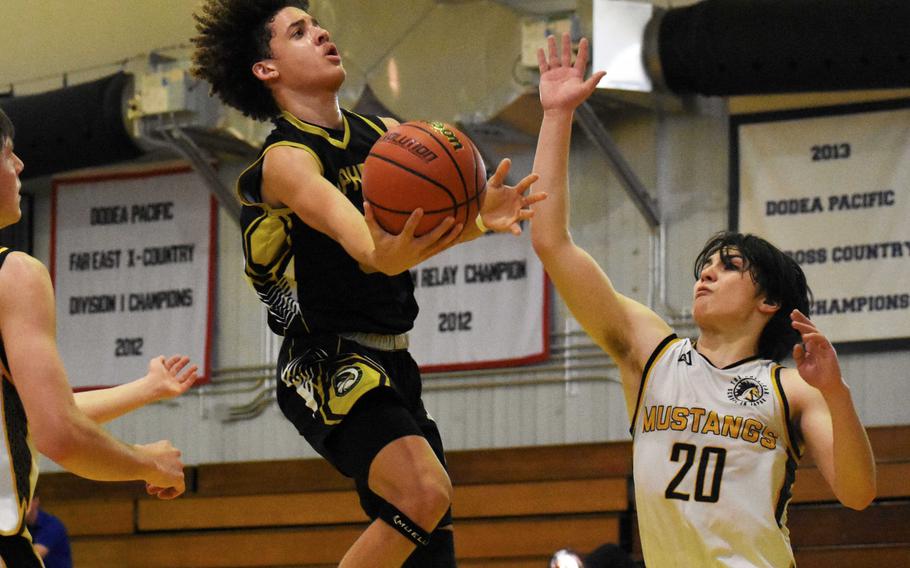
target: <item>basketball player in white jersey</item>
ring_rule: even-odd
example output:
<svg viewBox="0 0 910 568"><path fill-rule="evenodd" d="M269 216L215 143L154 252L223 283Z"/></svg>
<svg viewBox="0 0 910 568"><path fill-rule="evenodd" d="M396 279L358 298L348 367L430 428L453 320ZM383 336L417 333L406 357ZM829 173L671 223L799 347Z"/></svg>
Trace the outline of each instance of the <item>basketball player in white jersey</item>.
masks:
<svg viewBox="0 0 910 568"><path fill-rule="evenodd" d="M40 262L29 255L0 246L0 558L8 566L18 568L39 568L43 565L33 548L25 519L38 475L36 449L66 469L80 476L101 481L145 480L149 493L162 498L173 498L183 493L185 486L180 452L167 441L144 445L129 445L112 437L97 425L110 420L152 401L175 396L185 391L195 380L195 366L187 367L189 359L181 356L153 358L147 376L116 388L72 394L56 345L54 296L48 272ZM0 228L13 224L21 218L19 174L25 167L13 149L14 128L6 114L0 109Z"/></svg>
<svg viewBox="0 0 910 568"><path fill-rule="evenodd" d="M633 475L644 559L649 568L723 566L787 567L794 564L786 523L786 509L797 460L807 449L841 503L856 510L866 507L875 496L875 468L871 450L831 344L807 317L809 290L799 265L766 241L750 235L723 232L712 238L696 260L693 315L700 332L697 341L679 339L655 312L616 291L605 273L586 252L574 244L569 233L567 167L573 110L592 93L603 72L584 80L588 56L587 42L583 39L573 66L569 36L564 36L559 50L553 37L539 54L540 96L544 113L534 166L541 179L534 186L550 194L547 200L536 204L532 228L534 247L567 306L592 339L614 359L620 371L633 437ZM796 369L783 368L777 363L792 351Z"/></svg>

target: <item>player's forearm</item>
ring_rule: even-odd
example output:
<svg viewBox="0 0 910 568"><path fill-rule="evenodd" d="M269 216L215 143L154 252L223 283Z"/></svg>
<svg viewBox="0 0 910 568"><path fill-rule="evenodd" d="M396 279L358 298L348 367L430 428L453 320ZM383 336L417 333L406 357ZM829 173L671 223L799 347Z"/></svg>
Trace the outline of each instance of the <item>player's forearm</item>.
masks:
<svg viewBox="0 0 910 568"><path fill-rule="evenodd" d="M157 400L154 391L148 383L146 376L128 383L109 388L75 393L75 400L80 410L93 421L99 424L103 424Z"/></svg>
<svg viewBox="0 0 910 568"><path fill-rule="evenodd" d="M841 503L854 509L863 509L876 497L875 465L872 450L865 430L856 412L849 389L845 383L822 393L831 415L833 431L834 492Z"/></svg>
<svg viewBox="0 0 910 568"><path fill-rule="evenodd" d="M535 249L542 258L556 245L568 237L569 211L569 195L568 174L569 152L573 113L565 111L547 111L544 115L540 130L533 168L533 171L539 174L539 179L534 185L533 191L547 191L549 198L534 205L535 216L531 224L532 239Z"/></svg>
<svg viewBox="0 0 910 568"><path fill-rule="evenodd" d="M41 452L64 468L79 476L100 481L122 481L148 479L155 468L154 462L148 457L134 448L114 438L91 421L77 409L73 408L55 423L34 428L37 447Z"/></svg>

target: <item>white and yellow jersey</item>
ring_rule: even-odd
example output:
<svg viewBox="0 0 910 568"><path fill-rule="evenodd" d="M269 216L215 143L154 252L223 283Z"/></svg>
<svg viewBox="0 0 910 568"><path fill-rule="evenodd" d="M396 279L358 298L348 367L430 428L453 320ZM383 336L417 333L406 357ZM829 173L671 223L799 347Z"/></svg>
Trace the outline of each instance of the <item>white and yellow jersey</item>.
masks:
<svg viewBox="0 0 910 568"><path fill-rule="evenodd" d="M720 369L698 353L690 340L669 336L657 347L645 367L631 430L633 437L633 469L637 513L645 564L650 568L708 566L786 568L795 565L785 517L800 453L790 427L788 404L779 380L782 367L769 360L750 358Z"/></svg>

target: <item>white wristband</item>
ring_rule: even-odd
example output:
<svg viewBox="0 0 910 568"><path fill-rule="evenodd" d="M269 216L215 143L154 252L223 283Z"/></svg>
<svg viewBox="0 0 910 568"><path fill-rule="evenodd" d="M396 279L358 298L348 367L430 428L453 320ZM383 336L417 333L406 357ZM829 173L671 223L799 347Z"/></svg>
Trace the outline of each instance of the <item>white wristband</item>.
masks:
<svg viewBox="0 0 910 568"><path fill-rule="evenodd" d="M482 217L479 213L475 219L475 223L477 227L482 233L486 233L490 231L485 225L483 222Z"/></svg>

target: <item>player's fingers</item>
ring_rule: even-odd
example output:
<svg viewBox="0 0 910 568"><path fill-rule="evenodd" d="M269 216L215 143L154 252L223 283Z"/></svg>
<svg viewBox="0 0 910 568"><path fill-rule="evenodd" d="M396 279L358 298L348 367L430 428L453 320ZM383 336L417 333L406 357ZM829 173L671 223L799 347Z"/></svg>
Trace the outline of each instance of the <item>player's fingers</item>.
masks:
<svg viewBox="0 0 910 568"><path fill-rule="evenodd" d="M793 357L795 362L799 365L804 361L806 352L802 344L797 343L793 349Z"/></svg>
<svg viewBox="0 0 910 568"><path fill-rule="evenodd" d="M182 369L184 369L190 360L188 356L175 356L178 358L176 360L172 360L172 362L169 368L169 371L174 374L179 374Z"/></svg>
<svg viewBox="0 0 910 568"><path fill-rule="evenodd" d="M182 383L188 383L187 387L192 384L199 378L197 372L199 368L195 365L194 365L188 369L180 376L179 381Z"/></svg>
<svg viewBox="0 0 910 568"><path fill-rule="evenodd" d="M179 496L182 492L178 489L173 487L165 488L156 494L157 498L164 500L170 500L174 499Z"/></svg>
<svg viewBox="0 0 910 568"><path fill-rule="evenodd" d="M606 74L606 72L602 71L598 71L591 76L585 83L585 87L589 93L593 91Z"/></svg>
<svg viewBox="0 0 910 568"><path fill-rule="evenodd" d="M548 194L544 192L536 192L529 195L524 198L526 205L531 205L539 202L544 200L548 198Z"/></svg>
<svg viewBox="0 0 910 568"><path fill-rule="evenodd" d="M566 68L571 67L572 50L571 43L571 38L569 33L563 32L561 40L562 46L561 61L561 65Z"/></svg>
<svg viewBox="0 0 910 568"><path fill-rule="evenodd" d="M537 51L537 58L539 70L541 74L545 73L549 68L545 52L543 48L539 48Z"/></svg>
<svg viewBox="0 0 910 568"><path fill-rule="evenodd" d="M791 326L798 331L803 334L808 333L817 333L818 331L816 327L810 323L806 323L799 321L791 321Z"/></svg>
<svg viewBox="0 0 910 568"><path fill-rule="evenodd" d="M797 309L792 310L790 315L792 320L797 321L807 322L811 322L810 318Z"/></svg>
<svg viewBox="0 0 910 568"><path fill-rule="evenodd" d="M372 207L367 201L363 201L364 213L364 217L372 237L373 237L374 241L381 236L382 236L383 232L376 221Z"/></svg>
<svg viewBox="0 0 910 568"><path fill-rule="evenodd" d="M826 352L833 349L833 347L828 339L824 335L817 331L811 331L807 332L802 332L802 342L806 347L809 352L818 353Z"/></svg>
<svg viewBox="0 0 910 568"><path fill-rule="evenodd" d="M804 346L805 345L808 351L818 353L829 348L830 342L824 336L816 332L804 334L802 337Z"/></svg>
<svg viewBox="0 0 910 568"><path fill-rule="evenodd" d="M455 221L454 217L448 216L445 219L429 232L416 239L424 245L430 247L435 247L437 243L449 237L453 229L454 229Z"/></svg>
<svg viewBox="0 0 910 568"><path fill-rule="evenodd" d="M559 61L556 40L555 36L551 35L547 37L549 57L548 62L549 68L551 68L559 66Z"/></svg>
<svg viewBox="0 0 910 568"><path fill-rule="evenodd" d="M423 209L419 207L413 211L406 222L400 234L402 236L409 238L413 238L414 235L419 224L423 217L424 213Z"/></svg>
<svg viewBox="0 0 910 568"><path fill-rule="evenodd" d="M531 219L534 215L534 210L528 209L522 209L518 214L518 220L523 221Z"/></svg>
<svg viewBox="0 0 910 568"><path fill-rule="evenodd" d="M579 42L578 52L576 56L575 65L576 70L584 73L587 67L588 61L589 49L588 51L589 46L588 39L584 36Z"/></svg>
<svg viewBox="0 0 910 568"><path fill-rule="evenodd" d="M520 180L518 184L514 187L517 193L522 194L526 192L535 182L539 180L539 175L535 173L531 173Z"/></svg>
<svg viewBox="0 0 910 568"><path fill-rule="evenodd" d="M431 257L445 249L449 246L459 237L463 230L464 225L460 223L453 225L439 238L431 243L422 256L422 260Z"/></svg>
<svg viewBox="0 0 910 568"><path fill-rule="evenodd" d="M511 161L509 158L505 158L500 161L492 176L488 179L487 184L488 187L498 187L502 186L507 175L511 167Z"/></svg>

